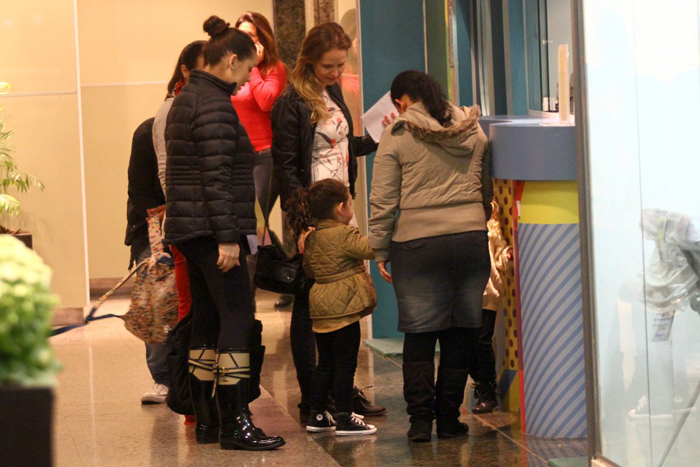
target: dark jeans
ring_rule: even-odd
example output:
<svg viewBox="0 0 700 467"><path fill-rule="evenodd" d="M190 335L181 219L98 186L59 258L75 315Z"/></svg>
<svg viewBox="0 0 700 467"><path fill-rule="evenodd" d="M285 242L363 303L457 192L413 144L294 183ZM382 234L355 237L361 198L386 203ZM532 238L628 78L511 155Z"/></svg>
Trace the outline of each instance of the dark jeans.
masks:
<svg viewBox="0 0 700 467"><path fill-rule="evenodd" d="M495 356L492 342L497 315L497 311L482 309L482 326L479 331L479 335L473 356L473 361L469 363L470 373L473 380L477 383L483 382L487 383L496 381Z"/></svg>
<svg viewBox="0 0 700 467"><path fill-rule="evenodd" d="M404 341L403 358L404 363L432 362L435 356L435 347L438 340L440 344L440 366L445 368L466 370L473 359L476 341L480 331L480 328L461 328L453 327L444 330L420 333L406 333Z"/></svg>
<svg viewBox="0 0 700 467"><path fill-rule="evenodd" d="M311 408L322 413L326 408L327 396L332 388L335 399L337 412L352 413L352 394L361 336L360 325L359 321L338 330L327 333L315 333L316 343L318 348L319 358L317 367L313 377L311 399Z"/></svg>
<svg viewBox="0 0 700 467"><path fill-rule="evenodd" d="M191 348L199 348L205 346L215 346L219 351L247 349L254 320L254 305L250 288L245 249L242 245L239 259L241 264L224 273L218 268L217 263L219 255L217 241L212 237L200 237L177 245L187 260L192 298L192 335L190 344Z"/></svg>
<svg viewBox="0 0 700 467"><path fill-rule="evenodd" d="M316 366L316 344L312 327L312 321L310 317L309 300L309 293L314 280L307 279L305 286L302 289L295 297L292 312L290 331L290 336L293 360L301 393L302 405L309 405L312 381Z"/></svg>

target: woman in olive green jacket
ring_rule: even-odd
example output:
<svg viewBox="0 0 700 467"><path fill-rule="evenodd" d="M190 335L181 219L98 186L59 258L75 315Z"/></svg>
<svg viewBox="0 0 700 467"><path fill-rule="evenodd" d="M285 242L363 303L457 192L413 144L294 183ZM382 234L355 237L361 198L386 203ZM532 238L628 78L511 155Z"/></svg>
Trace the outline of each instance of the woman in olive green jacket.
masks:
<svg viewBox="0 0 700 467"><path fill-rule="evenodd" d="M287 204L288 222L298 237L312 225L315 229L303 239L304 266L308 277L313 278L315 282L311 289L309 303L319 358L312 382L310 403L311 409L307 430L311 432L335 431L338 436L365 435L376 433L376 427L366 424L353 413L352 403L354 374L356 369L361 334L359 322L361 318L372 313L376 305L376 294L372 281L365 268L364 261L375 258L366 238L349 224L353 217L352 198L348 189L342 182L330 178L315 182L309 189L299 188ZM326 410L327 397L332 388L336 402L337 424Z"/></svg>

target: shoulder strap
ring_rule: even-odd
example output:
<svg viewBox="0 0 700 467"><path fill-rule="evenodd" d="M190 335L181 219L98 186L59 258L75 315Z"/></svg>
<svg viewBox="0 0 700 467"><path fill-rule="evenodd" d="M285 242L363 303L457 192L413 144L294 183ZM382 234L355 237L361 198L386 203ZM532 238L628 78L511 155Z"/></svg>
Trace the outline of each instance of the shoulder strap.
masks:
<svg viewBox="0 0 700 467"><path fill-rule="evenodd" d="M97 311L106 300L110 297L130 279L135 274L152 259L148 258L135 267L110 290L98 299L93 305L83 323L65 326L53 330L50 337L52 337L83 326L93 321L109 318L121 318L121 315L107 314L99 316L95 316Z"/></svg>

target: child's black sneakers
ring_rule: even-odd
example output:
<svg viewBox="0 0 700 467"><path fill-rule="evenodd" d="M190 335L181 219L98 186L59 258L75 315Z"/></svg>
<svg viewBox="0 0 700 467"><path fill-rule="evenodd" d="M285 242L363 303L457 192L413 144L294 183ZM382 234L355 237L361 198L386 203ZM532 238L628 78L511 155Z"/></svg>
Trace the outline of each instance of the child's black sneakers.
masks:
<svg viewBox="0 0 700 467"><path fill-rule="evenodd" d="M337 413L337 425L335 429L337 436L347 436L370 435L376 433L377 429L376 426L365 424L361 417L354 413L350 414L346 413Z"/></svg>
<svg viewBox="0 0 700 467"><path fill-rule="evenodd" d="M323 432L328 432L336 430L336 423L335 421L328 411L320 412L315 411L311 409L310 413L306 428L307 431L316 433Z"/></svg>

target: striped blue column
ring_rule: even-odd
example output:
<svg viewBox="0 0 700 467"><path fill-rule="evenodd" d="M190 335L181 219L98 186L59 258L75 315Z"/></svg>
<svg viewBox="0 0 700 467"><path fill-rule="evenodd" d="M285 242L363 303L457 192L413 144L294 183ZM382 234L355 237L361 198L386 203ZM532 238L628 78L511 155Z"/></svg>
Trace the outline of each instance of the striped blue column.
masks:
<svg viewBox="0 0 700 467"><path fill-rule="evenodd" d="M581 293L581 268L578 224L534 224L520 223L518 229L518 241L520 268L521 315L525 406L525 424L527 434L551 438L583 438L587 437L583 328Z"/></svg>

